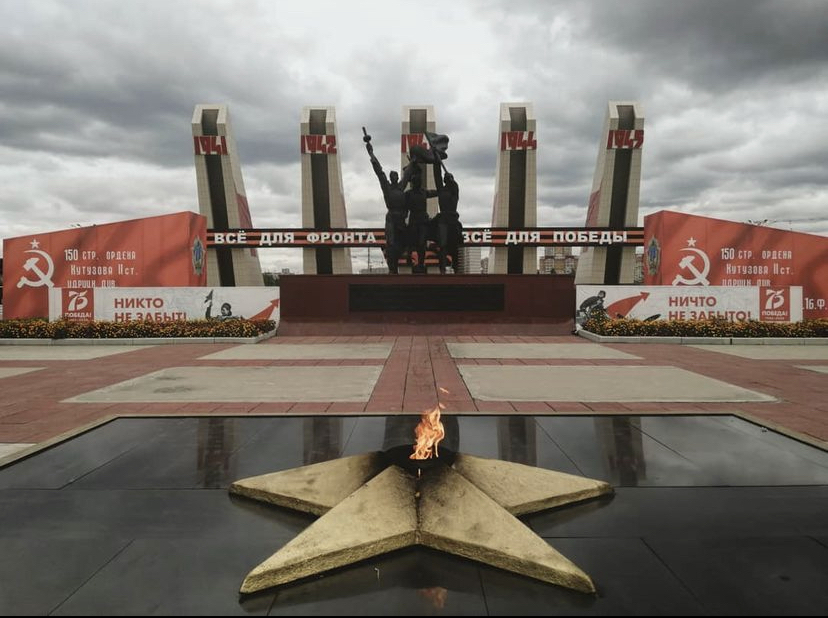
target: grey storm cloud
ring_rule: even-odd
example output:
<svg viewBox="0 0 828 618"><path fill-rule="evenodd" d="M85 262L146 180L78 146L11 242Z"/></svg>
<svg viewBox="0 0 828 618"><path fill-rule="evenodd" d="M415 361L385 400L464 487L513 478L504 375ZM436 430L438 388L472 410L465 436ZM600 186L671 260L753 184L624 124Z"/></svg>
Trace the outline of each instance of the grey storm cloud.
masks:
<svg viewBox="0 0 828 618"><path fill-rule="evenodd" d="M0 183L0 238L66 227L198 208L189 121L196 103L224 103L229 108L254 224L271 227L300 226L301 185L298 146L299 126L303 106L335 105L349 224L381 226L384 209L362 140L362 125L371 133L378 157L386 169L400 169L399 133L402 105L434 105L438 131L451 136L447 165L461 184L460 214L466 226L490 223L496 161L499 105L503 102L532 102L537 117L539 222L544 225L583 225L608 100L637 100L643 105L647 139L643 151L641 214L672 208L732 220L767 219L799 231L828 234L828 184L823 171L828 101L828 12L822 0L567 1L495 0L408 3L393 1L286 3L215 0L0 0ZM261 252L265 267L300 269L301 254L288 251Z"/></svg>
<svg viewBox="0 0 828 618"><path fill-rule="evenodd" d="M648 0L636 4L636 11L625 11L627 3L613 3L607 6L589 5L591 30L594 34L633 55L663 75L671 75L705 89L721 91L761 82L777 82L780 86L810 79L814 71L824 72L824 63L828 58L828 48L823 43L828 35L825 3L820 0L782 2L778 1L730 0L723 2L708 0L669 3Z"/></svg>

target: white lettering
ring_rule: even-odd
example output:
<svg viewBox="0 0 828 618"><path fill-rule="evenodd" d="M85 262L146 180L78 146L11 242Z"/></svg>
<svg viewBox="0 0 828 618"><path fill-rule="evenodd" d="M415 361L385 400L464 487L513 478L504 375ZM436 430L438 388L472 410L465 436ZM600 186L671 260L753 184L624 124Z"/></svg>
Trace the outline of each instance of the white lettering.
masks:
<svg viewBox="0 0 828 618"><path fill-rule="evenodd" d="M745 264L732 264L728 263L724 265L726 274L757 275L765 275L769 274L769 269L767 265Z"/></svg>
<svg viewBox="0 0 828 618"><path fill-rule="evenodd" d="M136 260L136 252L124 250L125 251L108 251L104 254L107 260Z"/></svg>
<svg viewBox="0 0 828 618"><path fill-rule="evenodd" d="M71 276L104 276L113 274L113 267L108 265L80 265L70 264L69 267Z"/></svg>

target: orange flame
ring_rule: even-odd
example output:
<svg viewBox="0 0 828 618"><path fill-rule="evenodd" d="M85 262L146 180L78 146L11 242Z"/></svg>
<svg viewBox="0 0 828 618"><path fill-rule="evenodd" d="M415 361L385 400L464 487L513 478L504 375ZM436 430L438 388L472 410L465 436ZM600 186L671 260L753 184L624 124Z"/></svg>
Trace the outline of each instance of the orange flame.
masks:
<svg viewBox="0 0 828 618"><path fill-rule="evenodd" d="M420 422L415 429L416 442L414 446L414 452L410 455L410 459L421 460L439 456L438 449L439 442L443 440L445 436L445 430L443 425L440 420L441 413L441 409L446 409L444 405L438 402L435 407L422 413ZM440 388L440 391L447 393L446 389Z"/></svg>

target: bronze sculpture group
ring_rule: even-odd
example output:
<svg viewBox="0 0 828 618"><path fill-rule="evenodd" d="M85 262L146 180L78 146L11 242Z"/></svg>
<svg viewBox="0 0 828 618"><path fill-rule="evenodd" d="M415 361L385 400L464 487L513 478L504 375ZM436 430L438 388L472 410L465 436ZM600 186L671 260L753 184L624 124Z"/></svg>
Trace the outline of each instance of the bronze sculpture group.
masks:
<svg viewBox="0 0 828 618"><path fill-rule="evenodd" d="M443 163L448 137L426 133L426 138L430 145L429 149L415 145L410 148L409 162L402 171L402 178L393 170L387 177L374 153L370 135L363 129L363 136L372 166L379 180L387 210L385 224L385 255L389 273L397 274L400 259L404 257L414 273L426 273L426 253L430 249L437 253L440 273L444 275L449 264L456 273L459 249L463 242L462 227L457 210L459 198L459 187L452 174L447 171ZM432 164L436 189L426 191L423 180L423 169L425 164ZM439 212L434 218L430 218L427 211L427 198L438 199Z"/></svg>

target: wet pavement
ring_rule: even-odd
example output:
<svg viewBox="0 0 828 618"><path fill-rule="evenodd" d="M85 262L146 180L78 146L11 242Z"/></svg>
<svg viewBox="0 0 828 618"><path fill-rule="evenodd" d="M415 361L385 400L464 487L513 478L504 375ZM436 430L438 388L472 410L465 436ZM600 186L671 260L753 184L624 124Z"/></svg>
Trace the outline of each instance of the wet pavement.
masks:
<svg viewBox="0 0 828 618"><path fill-rule="evenodd" d="M383 448L383 441L406 416L389 416L141 418L117 419L0 470L0 610L3 614L116 615L225 614L375 615L634 614L743 614L824 615L828 602L828 525L828 453L732 416L458 416L458 451L598 478L614 484L616 495L521 518L537 533L592 576L598 595L584 595L431 550L414 547L254 596L240 596L237 589L247 572L310 524L314 517L228 495L227 487L237 479Z"/></svg>
<svg viewBox="0 0 828 618"><path fill-rule="evenodd" d="M313 337L276 339L253 346L211 345L137 346L105 357L72 348L0 346L0 512L0 614L117 615L291 614L304 615L507 615L511 614L826 615L828 609L828 466L828 384L822 352L795 355L788 349L741 357L711 349L666 344L598 346L567 337ZM238 596L244 575L313 522L314 517L228 495L227 487L237 479L384 448L390 433L439 399L445 404L457 451L602 479L615 486L615 495L520 518L595 580L597 595L584 595L429 549L410 548L254 596ZM563 401L554 389L521 400L510 370L540 370L522 392L574 369L588 370L582 382L567 380L575 395ZM624 401L618 387L595 377L620 368L640 376L636 401ZM463 375L473 369L490 369L489 386L501 393L497 400L482 399ZM269 386L254 376L283 376L283 369L325 370L294 381L279 377ZM698 389L665 389L664 370ZM153 400L159 388L168 397L185 392L179 400ZM702 387L722 383L717 400ZM159 375L186 378L187 383L153 379ZM744 391L762 396L751 401L734 395Z"/></svg>

